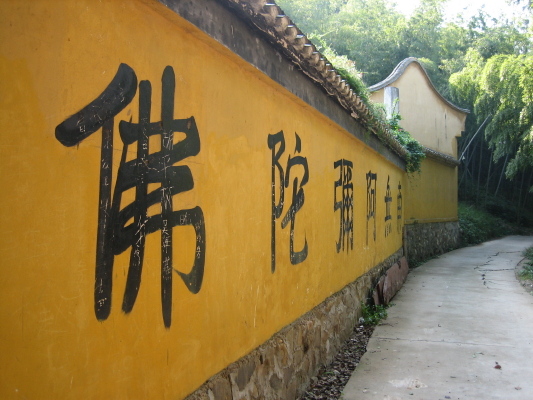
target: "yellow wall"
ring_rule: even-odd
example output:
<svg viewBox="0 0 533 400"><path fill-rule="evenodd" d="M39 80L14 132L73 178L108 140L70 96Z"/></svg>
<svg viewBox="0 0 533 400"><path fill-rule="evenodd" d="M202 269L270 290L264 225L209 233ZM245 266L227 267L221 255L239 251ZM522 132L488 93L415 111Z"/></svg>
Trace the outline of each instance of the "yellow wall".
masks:
<svg viewBox="0 0 533 400"><path fill-rule="evenodd" d="M444 154L457 158L457 146L456 137L459 137L464 129L465 120L467 114L452 107L442 100L430 85L422 68L417 62L411 62L401 76L390 85L398 88L400 101L399 112L402 117L401 126L423 145ZM383 102L383 89L372 93L372 100L379 103Z"/></svg>
<svg viewBox="0 0 533 400"><path fill-rule="evenodd" d="M429 82L426 74L420 65L416 61L410 63L402 74L388 86L393 86L399 89L399 112L402 118L399 124L424 146L450 156L457 158L457 138L461 135L467 114L451 107L436 93ZM409 176L405 218L405 224L453 221L457 221L457 168L428 157L422 163L420 174L416 173ZM384 103L384 88L371 93L373 102Z"/></svg>
<svg viewBox="0 0 533 400"><path fill-rule="evenodd" d="M409 176L407 187L407 200L405 209L404 220L406 224L417 223L442 222L453 221L457 221L457 203L458 199L457 186L457 167L453 167L439 162L434 159L428 157L422 162L421 173L415 173Z"/></svg>
<svg viewBox="0 0 533 400"><path fill-rule="evenodd" d="M397 219L398 185L407 186L404 172L202 33L159 4L151 1L26 1L0 3L0 161L1 203L0 258L0 399L31 398L64 399L182 398L224 367L251 351L271 336L400 248L402 219ZM150 80L152 88L151 122L161 121L161 78L166 65L173 68L176 80L174 119L195 118L201 145L200 152L177 163L189 167L194 181L194 189L173 196L174 211L201 207L205 223L205 271L201 288L196 295L189 291L178 274L173 272L171 326L165 329L161 309L161 229L147 235L139 293L131 313L125 314L121 308L129 267L131 246L114 257L112 305L109 317L96 320L94 297L102 128L72 147L63 146L54 135L57 126L97 98L111 82L121 62L131 66L139 81ZM307 240L308 256L295 266L289 260L290 225L282 229L280 220L276 221L276 271L271 273L272 155L267 143L268 135L283 131L287 146L279 161L285 170L289 157L304 156L308 162L309 182L303 186L305 201L295 217L294 250L299 251ZM334 212L334 184L339 174L333 163L342 158L353 161L354 209L354 250L336 252L340 224L339 211ZM173 269L188 274L197 254L195 230L190 225L173 227ZM123 147L118 128L120 121L139 122L139 88L133 99L114 119L113 176L111 184L114 188ZM366 172L376 173L376 240L370 235L367 246ZM292 168L281 220L292 202L293 177L303 178L302 166ZM385 235L385 195L389 177L392 199L390 233ZM120 209L135 200L135 188L124 193ZM149 138L150 154L160 150L159 134ZM148 217L160 215L160 203L148 208ZM136 159L136 144L129 146L126 160ZM296 153L296 132L301 139L301 153ZM155 190L160 184L150 183L148 190ZM176 144L185 135L176 133Z"/></svg>
<svg viewBox="0 0 533 400"><path fill-rule="evenodd" d="M384 103L384 90L382 89L371 93L371 100L375 103Z"/></svg>

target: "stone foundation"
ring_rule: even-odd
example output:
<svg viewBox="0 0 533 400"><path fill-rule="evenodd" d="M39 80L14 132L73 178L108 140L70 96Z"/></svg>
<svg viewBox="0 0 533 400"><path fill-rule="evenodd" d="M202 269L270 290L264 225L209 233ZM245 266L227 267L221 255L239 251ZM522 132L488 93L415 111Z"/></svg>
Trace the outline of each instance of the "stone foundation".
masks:
<svg viewBox="0 0 533 400"><path fill-rule="evenodd" d="M331 362L343 344L350 336L356 323L361 315L361 302L365 302L370 298L381 277L386 274L390 267L395 265L403 255L403 249L400 249L386 260L330 297L294 322L275 334L267 341L247 355L232 364L211 378L195 392L188 396L185 400L229 400L252 399L292 400L302 395L309 386L312 377L316 375L320 367Z"/></svg>
<svg viewBox="0 0 533 400"><path fill-rule="evenodd" d="M457 220L452 222L418 223L405 225L405 239L404 243L406 256L411 266L425 260L459 247L460 234L459 223Z"/></svg>

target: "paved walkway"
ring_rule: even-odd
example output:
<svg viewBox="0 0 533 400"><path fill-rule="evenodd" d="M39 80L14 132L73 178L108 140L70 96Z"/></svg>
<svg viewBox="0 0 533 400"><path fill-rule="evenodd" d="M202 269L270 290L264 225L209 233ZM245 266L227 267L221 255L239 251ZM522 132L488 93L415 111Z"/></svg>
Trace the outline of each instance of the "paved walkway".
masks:
<svg viewBox="0 0 533 400"><path fill-rule="evenodd" d="M501 400L533 399L533 296L527 293L515 279L514 268L523 259L522 251L533 244L533 237L512 236L473 247L456 250L434 259L411 271L404 286L392 301L395 305L388 310L389 317L374 331L365 354L344 390L343 400L380 400L497 399Z"/></svg>

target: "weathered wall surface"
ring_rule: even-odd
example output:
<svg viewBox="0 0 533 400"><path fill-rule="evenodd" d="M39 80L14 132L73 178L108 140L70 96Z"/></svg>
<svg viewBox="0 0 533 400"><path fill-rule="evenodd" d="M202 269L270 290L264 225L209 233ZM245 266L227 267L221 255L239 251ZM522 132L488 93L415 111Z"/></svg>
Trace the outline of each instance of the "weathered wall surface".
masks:
<svg viewBox="0 0 533 400"><path fill-rule="evenodd" d="M457 167L444 164L427 156L422 162L421 169L422 173L414 173L409 176L407 184L407 196L409 200L406 204L404 216L406 224L420 223L456 221L457 217L458 194L457 191Z"/></svg>
<svg viewBox="0 0 533 400"><path fill-rule="evenodd" d="M460 239L460 229L458 220L449 222L438 222L419 224L413 224L405 225L406 235L406 254L411 265L428 259L434 256L442 254L458 247Z"/></svg>
<svg viewBox="0 0 533 400"><path fill-rule="evenodd" d="M0 398L100 399L105 398L184 398L215 374L256 349L274 335L401 249L406 176L383 148L380 154L167 8L154 1L79 1L1 2L0 7L0 127L1 191L0 272Z"/></svg>
<svg viewBox="0 0 533 400"><path fill-rule="evenodd" d="M457 183L457 167L445 164L428 156L422 163L422 173L409 176L407 186L407 195L409 200L406 205L405 218L405 242L406 255L411 265L458 247L460 236L457 208L458 204Z"/></svg>

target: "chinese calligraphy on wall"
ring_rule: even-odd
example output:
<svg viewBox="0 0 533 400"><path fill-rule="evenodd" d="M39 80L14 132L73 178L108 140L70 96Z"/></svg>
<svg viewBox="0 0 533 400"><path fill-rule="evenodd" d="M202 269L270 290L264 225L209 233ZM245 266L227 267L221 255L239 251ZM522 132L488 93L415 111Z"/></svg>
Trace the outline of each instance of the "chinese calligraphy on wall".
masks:
<svg viewBox="0 0 533 400"><path fill-rule="evenodd" d="M403 200L401 191L402 187L400 181L398 184L397 205L397 232L400 233L402 232L402 214Z"/></svg>
<svg viewBox="0 0 533 400"><path fill-rule="evenodd" d="M376 242L376 209L377 187L377 174L370 171L366 175L367 202L366 213L366 241L367 247L369 242L369 234ZM385 228L385 237L388 237L392 232L392 224L393 220L391 208L393 200L390 182L390 176L388 176L387 181L384 199L385 207L385 214L384 218ZM399 183L398 187L396 215L397 225L397 232L401 234L402 226L402 212L403 202L401 190L401 183Z"/></svg>
<svg viewBox="0 0 533 400"><path fill-rule="evenodd" d="M352 174L353 162L343 159L334 162L334 168L339 170L339 179L335 181L334 188L334 211L340 213L340 221L339 238L336 244L336 250L338 254L342 248L344 252L346 244L346 251L353 250L353 228L354 206ZM338 188L340 188L341 193L337 201Z"/></svg>
<svg viewBox="0 0 533 400"><path fill-rule="evenodd" d="M369 228L372 229L372 236L374 241L376 241L376 196L377 174L369 171L366 175L367 200L366 215L366 243L368 247L369 241Z"/></svg>
<svg viewBox="0 0 533 400"><path fill-rule="evenodd" d="M100 95L81 110L56 126L56 139L66 147L74 146L101 129L100 181L94 297L95 314L98 320L106 320L111 312L114 257L129 249L130 254L127 278L121 309L127 314L133 310L140 288L147 236L155 232L161 232L161 295L163 323L168 328L172 324L172 285L174 273L178 275L191 293L198 293L202 287L206 252L206 236L203 209L198 206L186 209L175 209L175 195L194 189L194 178L188 165L175 165L199 154L201 140L194 117L180 119L175 117L176 82L173 68L169 65L164 69L161 80L161 110L157 119L152 116L152 83L148 80L138 81L134 70L126 64L121 64L114 78ZM305 203L305 187L309 180L309 169L307 157L302 156L302 140L296 132L294 152L286 154L286 138L283 131L268 135L267 145L271 152L271 273L276 271L276 231L289 227L289 261L294 265L303 262L308 256L307 237L295 239L295 228L298 214ZM353 162L341 158L333 163L338 177L334 183L334 211L339 217L339 231L336 252L354 250L354 203ZM193 226L195 234L194 260L190 272L185 273L173 267L173 243L176 239L173 228L179 226ZM366 176L366 244L371 237L376 242L377 173L369 171ZM139 113L137 122L121 120L118 124L122 150L113 187L113 166L115 118L138 96ZM392 232L390 175L387 180L385 198L385 238ZM401 184L398 184L397 215L398 231L401 231L402 209ZM160 204L160 214L148 215L148 208ZM131 189L134 193L134 199L128 204L123 194ZM290 203L285 204L286 190L292 193ZM177 133L185 137L179 141L174 140ZM128 152L136 153L132 160Z"/></svg>
<svg viewBox="0 0 533 400"><path fill-rule="evenodd" d="M161 293L163 318L165 327L171 327L172 289L173 272L177 273L189 291L196 294L201 288L203 279L206 247L205 223L202 209L198 206L190 209L174 210L173 197L178 194L193 189L194 181L190 168L185 165L175 166L178 162L197 155L200 150L200 138L194 117L183 119L174 119L175 76L173 68L168 65L164 70L162 78L162 91L160 121L153 121L151 108L152 90L151 82L145 79L139 83L139 115L138 122L119 121L119 132L123 147L114 188L112 182L114 117L132 102L137 92L137 78L133 69L125 64L121 64L114 78L101 95L80 111L56 126L56 139L65 146L74 146L102 128L101 160L94 303L96 318L103 321L110 315L114 257L130 248L130 259L126 285L121 309L127 314L132 311L140 288L146 236L157 231L161 231ZM194 262L190 272L186 274L173 268L172 244L174 226L192 225L195 231L196 241ZM135 189L135 199L131 203L121 207L122 196L128 189ZM150 152L148 139L152 136L159 136L160 150ZM148 217L148 207L160 203L162 213ZM136 158L126 161L129 146L136 145ZM185 139L174 144L174 135L178 132L185 134ZM157 189L149 191L148 184L160 184Z"/></svg>
<svg viewBox="0 0 533 400"><path fill-rule="evenodd" d="M301 153L301 140L298 134L295 133L296 144L293 157L289 156L285 168L281 165L280 160L285 151L285 137L283 131L277 133L268 135L268 148L271 149L271 203L272 207L271 220L271 272L274 273L276 268L276 223L283 213L285 202L285 189L292 185L292 200L281 222L281 228L284 229L290 221L290 262L294 265L302 262L307 258L308 252L308 247L306 238L302 249L297 252L294 248L294 236L296 215L303 206L305 201L304 188L309 179L309 171L307 158L296 154ZM276 187L278 191L279 200L276 202ZM298 172L303 172L303 176L299 180ZM294 178L291 183L291 170Z"/></svg>
<svg viewBox="0 0 533 400"><path fill-rule="evenodd" d="M392 229L392 224L391 207L392 199L390 187L390 175L387 180L387 185L385 199L385 210L386 208L385 215L385 237L386 237L391 233Z"/></svg>

